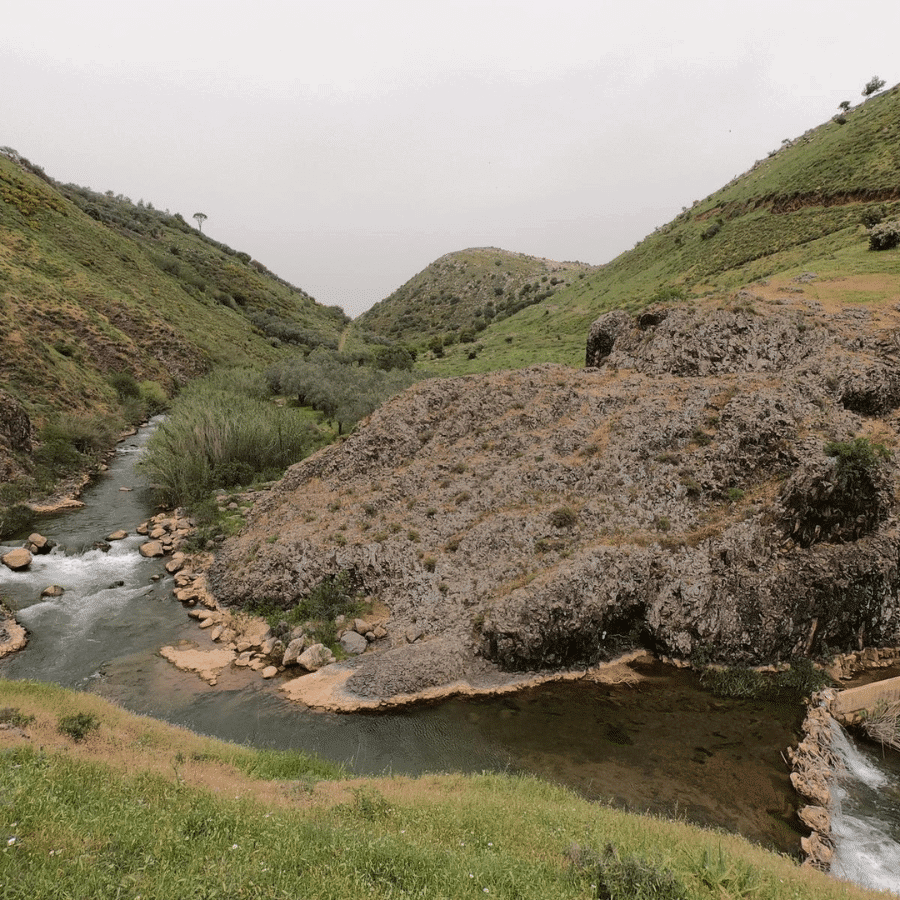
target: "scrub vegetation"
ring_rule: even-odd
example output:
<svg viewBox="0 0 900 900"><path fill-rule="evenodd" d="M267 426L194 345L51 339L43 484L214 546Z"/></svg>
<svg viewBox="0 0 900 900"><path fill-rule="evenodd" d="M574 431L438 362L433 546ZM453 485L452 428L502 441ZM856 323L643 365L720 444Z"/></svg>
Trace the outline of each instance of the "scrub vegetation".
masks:
<svg viewBox="0 0 900 900"><path fill-rule="evenodd" d="M634 815L582 800L569 791L529 777L501 774L394 777L348 781L340 769L297 752L256 751L206 738L146 718L133 716L93 695L75 694L51 685L0 681L0 703L14 709L29 733L0 732L0 884L8 900L41 900L54 897L235 898L466 897L535 898L683 898L689 900L753 898L831 900L881 896L837 881L735 836L674 821ZM81 742L59 734L54 726L61 711L95 716L100 725Z"/></svg>
<svg viewBox="0 0 900 900"><path fill-rule="evenodd" d="M263 375L251 370L221 370L194 382L179 395L166 422L152 435L142 464L163 505L192 507L207 499L213 490L268 480L279 476L288 465L298 461L329 440L330 436L306 411L272 403Z"/></svg>

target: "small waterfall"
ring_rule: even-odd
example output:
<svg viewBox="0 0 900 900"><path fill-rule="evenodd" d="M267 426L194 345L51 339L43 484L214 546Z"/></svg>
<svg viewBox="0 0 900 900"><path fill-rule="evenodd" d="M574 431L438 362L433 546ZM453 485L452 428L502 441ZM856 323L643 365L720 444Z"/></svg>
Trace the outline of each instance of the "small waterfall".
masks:
<svg viewBox="0 0 900 900"><path fill-rule="evenodd" d="M835 841L835 854L831 868L831 875L870 888L890 891L900 896L900 758L892 751L855 743L836 721L833 725L832 750L842 765L832 784L832 835Z"/></svg>

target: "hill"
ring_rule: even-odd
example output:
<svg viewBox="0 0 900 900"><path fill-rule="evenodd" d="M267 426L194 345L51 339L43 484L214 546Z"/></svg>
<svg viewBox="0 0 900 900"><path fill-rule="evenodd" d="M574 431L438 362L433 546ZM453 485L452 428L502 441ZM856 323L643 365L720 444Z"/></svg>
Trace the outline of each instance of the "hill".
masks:
<svg viewBox="0 0 900 900"><path fill-rule="evenodd" d="M586 273L592 271L592 267L579 262L558 262L493 248L473 248L442 256L355 320L354 326L386 336L398 342L429 346L440 355L443 347L458 343L471 345L479 334L494 321L500 321L531 305L545 301Z"/></svg>
<svg viewBox="0 0 900 900"><path fill-rule="evenodd" d="M897 553L899 369L897 363L900 250L871 251L864 220L900 215L900 147L896 88L786 147L598 272L483 331L478 366L553 352L579 369L556 363L425 382L382 406L346 440L291 468L249 518L244 532L225 542L208 575L219 599L244 606L261 593L276 610L291 611L322 584L341 577L389 607L387 635L335 675L328 688L343 703L495 682L516 672L589 665L629 648L736 666L785 663L795 657L827 660L832 652L900 644ZM452 372L461 352L453 347L433 368ZM577 353L562 353L578 330Z"/></svg>
<svg viewBox="0 0 900 900"><path fill-rule="evenodd" d="M441 374L460 374L546 362L583 363L585 334L599 314L614 309L639 310L651 303L670 299L694 302L702 298L717 304L729 302L741 289L791 292L797 288L794 279L809 271L818 275L816 293L857 303L900 299L896 286L900 267L897 254L869 252L867 224L900 218L900 86L896 86L774 150L745 173L706 198L686 206L681 214L608 264L594 268L553 294L501 321L493 322L478 334L476 344L446 347L441 359L419 359Z"/></svg>
<svg viewBox="0 0 900 900"><path fill-rule="evenodd" d="M83 451L104 449L126 423L165 403L178 387L217 364L261 366L279 359L283 347L308 350L320 346L336 348L348 319L339 308L322 306L301 290L283 281L245 254L213 241L179 217L118 195L58 183L11 149L0 151L0 314L5 325L0 333L0 472L4 482L35 475L35 450L48 444L48 427L53 430L52 438Z"/></svg>

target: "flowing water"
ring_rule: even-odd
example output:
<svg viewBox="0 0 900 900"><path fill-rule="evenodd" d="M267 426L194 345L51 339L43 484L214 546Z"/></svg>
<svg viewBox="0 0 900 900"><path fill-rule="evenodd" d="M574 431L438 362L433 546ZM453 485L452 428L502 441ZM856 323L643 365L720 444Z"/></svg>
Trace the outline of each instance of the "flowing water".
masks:
<svg viewBox="0 0 900 900"><path fill-rule="evenodd" d="M451 701L388 714L320 714L284 700L274 684L245 669L224 672L216 688L171 666L158 655L158 647L184 640L212 646L172 595L172 581L160 561L141 558L134 526L152 515L151 498L133 467L153 425L121 444L109 469L84 493L85 508L42 520L37 530L58 543L50 555L36 556L28 571L15 574L0 566L0 591L30 634L27 648L0 661L0 677L43 680L101 694L129 709L228 740L264 747L304 749L343 763L359 774L500 770L527 771L569 786L586 796L639 812L651 812L736 831L766 846L797 854L799 841L796 801L782 756L783 749L796 741L802 709L780 703L720 700L699 689L694 674L648 665L638 686L606 686L586 682L551 684L512 696L475 701ZM97 547L109 533L121 528L132 533L124 540ZM66 589L61 597L41 598L41 591L53 583Z"/></svg>
<svg viewBox="0 0 900 900"><path fill-rule="evenodd" d="M836 843L836 851L831 870L833 875L866 886L900 894L900 754L871 745L855 743L840 726L833 722L832 746L842 764L840 772L832 784L832 830Z"/></svg>

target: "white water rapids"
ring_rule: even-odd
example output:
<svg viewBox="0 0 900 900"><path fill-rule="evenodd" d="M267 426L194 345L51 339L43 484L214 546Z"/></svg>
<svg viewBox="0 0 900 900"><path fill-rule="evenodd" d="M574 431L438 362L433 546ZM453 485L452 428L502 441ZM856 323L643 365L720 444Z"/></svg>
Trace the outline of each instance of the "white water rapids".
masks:
<svg viewBox="0 0 900 900"><path fill-rule="evenodd" d="M900 894L900 761L896 752L853 742L842 728L834 722L833 726L832 747L842 766L832 782L832 834L835 840L835 855L831 870L833 876L868 887Z"/></svg>

